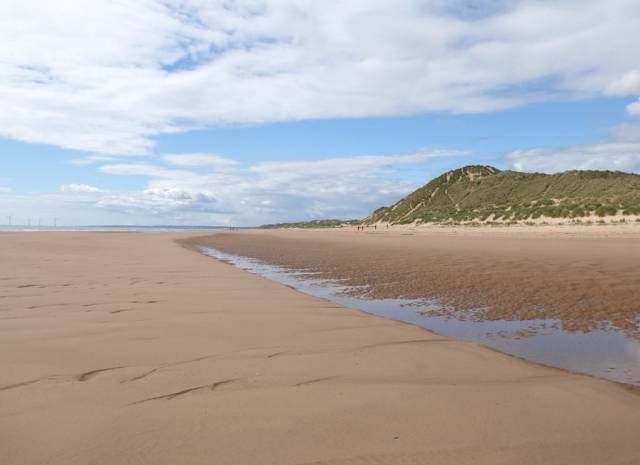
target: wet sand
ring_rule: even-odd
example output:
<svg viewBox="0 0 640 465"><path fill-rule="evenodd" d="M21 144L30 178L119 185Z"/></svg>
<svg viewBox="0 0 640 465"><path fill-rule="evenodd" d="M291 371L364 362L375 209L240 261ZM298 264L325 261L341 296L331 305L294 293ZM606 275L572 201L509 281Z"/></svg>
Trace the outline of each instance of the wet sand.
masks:
<svg viewBox="0 0 640 465"><path fill-rule="evenodd" d="M379 229L375 231L333 230L320 231L292 230L236 232L216 235L196 241L227 253L256 258L275 265L317 272L323 279L341 279L346 286L365 286L353 292L370 298L437 299L441 304L441 315L451 315L463 311L469 317L487 320L561 320L563 329L584 331L610 325L640 339L640 227L594 227L486 228Z"/></svg>
<svg viewBox="0 0 640 465"><path fill-rule="evenodd" d="M193 236L186 234L118 233L27 233L0 235L0 447L5 464L283 464L639 464L640 395L612 383L542 367L468 343L437 336L419 328L339 307L182 248L173 239Z"/></svg>

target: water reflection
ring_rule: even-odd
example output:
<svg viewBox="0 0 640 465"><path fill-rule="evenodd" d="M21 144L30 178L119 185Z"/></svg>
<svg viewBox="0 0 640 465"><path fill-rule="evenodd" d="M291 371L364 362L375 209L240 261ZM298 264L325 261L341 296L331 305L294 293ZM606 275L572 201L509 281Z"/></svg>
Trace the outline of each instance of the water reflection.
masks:
<svg viewBox="0 0 640 465"><path fill-rule="evenodd" d="M336 281L313 278L317 273L287 269L267 264L254 259L227 254L209 247L202 247L201 251L207 255L230 263L240 268L294 288L302 292L331 301L342 306L358 309L373 314L418 325L442 335L458 339L474 341L495 349L540 363L629 384L640 386L640 342L614 329L579 332L563 331L560 320L494 321L480 321L464 318L465 314L459 314L460 318L430 315L430 310L439 310L438 301L424 301L393 299L367 299L349 296L348 289Z"/></svg>

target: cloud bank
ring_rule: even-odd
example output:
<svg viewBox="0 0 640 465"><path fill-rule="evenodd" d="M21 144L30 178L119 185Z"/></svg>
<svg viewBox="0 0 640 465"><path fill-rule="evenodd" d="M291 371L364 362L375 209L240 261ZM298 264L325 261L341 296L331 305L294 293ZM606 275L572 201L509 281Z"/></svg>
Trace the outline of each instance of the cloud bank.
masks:
<svg viewBox="0 0 640 465"><path fill-rule="evenodd" d="M268 161L245 165L219 155L209 154L177 154L158 157L149 163L112 163L98 167L102 173L118 176L143 176L147 178L146 188L137 191L123 192L110 191L83 184L61 185L61 192L75 195L64 198L69 203L79 202L95 209L137 217L144 217L156 222L189 222L213 224L253 225L276 221L288 221L330 217L351 218L363 216L381 205L394 201L420 184L397 176L402 166L409 166L418 173L422 173L421 183L432 177L429 165L435 159L469 157L468 153L456 151L424 150L415 153L379 156L338 157L329 159L304 161Z"/></svg>
<svg viewBox="0 0 640 465"><path fill-rule="evenodd" d="M634 43L640 43L640 3L636 0L477 1L471 0L354 0L346 2L303 0L249 0L234 2L218 0L136 0L87 3L83 0L4 0L0 6L0 136L22 141L49 144L106 155L151 154L155 136L210 126L265 123L316 118L344 118L436 112L465 113L493 111L537 101L599 95L638 95L638 63ZM628 105L630 114L640 114L640 101ZM185 158L183 166L198 160Z"/></svg>
<svg viewBox="0 0 640 465"><path fill-rule="evenodd" d="M514 151L507 155L506 159L514 169L520 171L552 173L569 170L611 170L633 172L640 172L640 142L611 142L601 144L579 145L557 148L538 148Z"/></svg>
<svg viewBox="0 0 640 465"><path fill-rule="evenodd" d="M82 184L69 184L60 186L60 191L64 193L92 194L99 193L103 191L96 187L88 185Z"/></svg>

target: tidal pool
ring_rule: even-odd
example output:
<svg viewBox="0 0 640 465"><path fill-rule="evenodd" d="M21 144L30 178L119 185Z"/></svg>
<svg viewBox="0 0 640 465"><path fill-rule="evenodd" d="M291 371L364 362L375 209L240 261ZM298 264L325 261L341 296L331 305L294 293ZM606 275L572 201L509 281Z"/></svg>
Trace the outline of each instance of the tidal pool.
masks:
<svg viewBox="0 0 640 465"><path fill-rule="evenodd" d="M371 299L348 296L348 288L336 281L314 278L314 274L301 270L293 270L271 265L255 259L228 254L209 247L200 247L201 253L226 262L247 271L286 285L310 295L328 300L337 304L369 313L417 325L447 337L478 342L488 347L542 364L633 385L640 386L640 341L614 329L601 329L584 332L571 332L563 330L560 320L534 320L518 321L496 320L480 320L468 318L468 313L459 313L457 317L429 315L429 311L439 309L439 302L395 299Z"/></svg>

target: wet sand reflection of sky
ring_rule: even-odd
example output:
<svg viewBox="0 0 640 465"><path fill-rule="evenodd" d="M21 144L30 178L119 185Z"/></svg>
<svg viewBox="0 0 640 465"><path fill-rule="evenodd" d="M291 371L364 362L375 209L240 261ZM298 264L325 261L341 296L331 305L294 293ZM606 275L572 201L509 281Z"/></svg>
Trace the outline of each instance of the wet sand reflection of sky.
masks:
<svg viewBox="0 0 640 465"><path fill-rule="evenodd" d="M430 315L428 310L438 310L438 302L394 299L368 299L348 296L348 289L335 281L314 279L313 274L300 270L291 270L267 264L255 259L227 254L209 247L200 247L203 253L214 258L230 263L240 268L294 288L304 293L369 313L417 325L444 336L477 342L494 349L546 365L603 378L618 382L640 386L640 342L616 329L601 329L584 332L563 330L561 320L537 320L515 321L498 320L484 321L468 318L468 314L460 313L457 317Z"/></svg>

